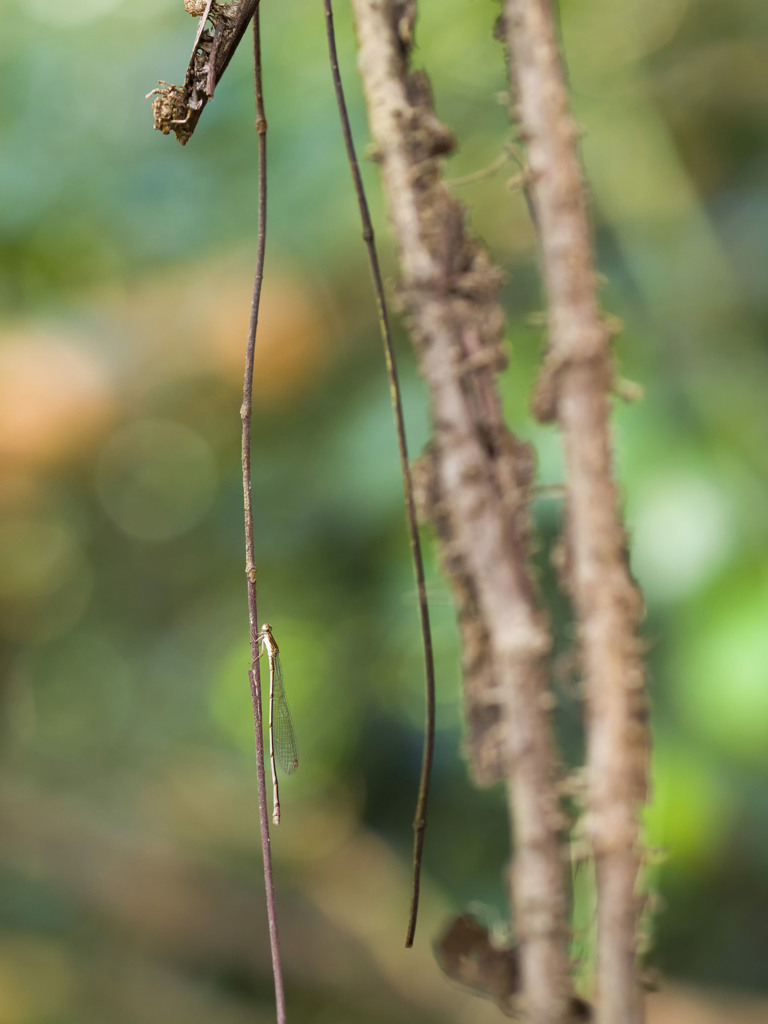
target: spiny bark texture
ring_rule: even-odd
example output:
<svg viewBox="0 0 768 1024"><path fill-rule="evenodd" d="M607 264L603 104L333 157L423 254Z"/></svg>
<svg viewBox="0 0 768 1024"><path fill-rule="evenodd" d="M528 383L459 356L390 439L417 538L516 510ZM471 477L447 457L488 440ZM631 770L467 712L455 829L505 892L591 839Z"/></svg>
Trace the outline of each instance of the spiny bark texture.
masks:
<svg viewBox="0 0 768 1024"><path fill-rule="evenodd" d="M609 332L599 310L588 217L577 152L577 129L571 117L549 0L504 0L504 21L518 121L528 149L531 185L540 234L542 268L548 295L549 346L535 399L535 411L542 421L557 421L562 432L567 476L567 549L566 582L576 612L587 691L588 754L586 831L595 855L598 900L597 1015L598 1024L640 1024L644 1016L642 1000L635 978L636 935L640 904L636 889L640 864L638 811L646 796L648 743L641 649L637 634L643 601L629 573L617 491L612 475L610 441L610 396L613 374Z"/></svg>
<svg viewBox="0 0 768 1024"><path fill-rule="evenodd" d="M353 0L359 44L359 66L367 101L369 120L399 254L401 274L400 296L431 397L433 440L422 470L422 503L437 526L444 564L457 596L463 641L470 756L476 778L487 784L504 778L509 784L516 850L512 882L524 1005L535 1024L561 1024L568 1019L571 994L567 954L566 906L560 844L561 817L556 794L556 767L545 693L545 659L551 646L546 619L538 604L529 567L529 489L533 466L530 450L509 432L503 421L493 372L505 364L500 346L504 318L497 299L501 276L466 230L464 214L440 180L440 158L452 149L453 139L435 115L427 76L408 70L415 4L390 0Z"/></svg>

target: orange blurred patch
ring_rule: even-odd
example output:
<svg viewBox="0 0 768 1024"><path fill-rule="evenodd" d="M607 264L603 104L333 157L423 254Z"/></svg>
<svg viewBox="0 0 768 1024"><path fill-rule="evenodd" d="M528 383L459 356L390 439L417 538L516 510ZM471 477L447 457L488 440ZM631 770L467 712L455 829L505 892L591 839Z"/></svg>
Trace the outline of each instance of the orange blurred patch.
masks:
<svg viewBox="0 0 768 1024"><path fill-rule="evenodd" d="M239 386L243 378L253 282L251 262L231 258L177 270L138 286L130 297L125 316L144 364L137 368L142 375L151 359L153 373L169 378L208 371ZM309 281L293 274L276 271L266 274L262 290L254 379L254 395L262 400L279 403L315 386L318 371L332 359L334 333L330 308Z"/></svg>
<svg viewBox="0 0 768 1024"><path fill-rule="evenodd" d="M20 331L0 337L0 462L11 467L47 465L61 460L80 450L100 434L112 414L113 399L104 366L87 349L63 338L36 332Z"/></svg>
<svg viewBox="0 0 768 1024"><path fill-rule="evenodd" d="M254 369L254 395L282 401L312 387L321 368L329 362L333 349L328 311L305 283L296 278L271 276L265 279L262 290ZM229 378L241 380L243 376L252 284L250 276L235 277L227 276L221 281L216 302L209 309L210 358L213 369Z"/></svg>

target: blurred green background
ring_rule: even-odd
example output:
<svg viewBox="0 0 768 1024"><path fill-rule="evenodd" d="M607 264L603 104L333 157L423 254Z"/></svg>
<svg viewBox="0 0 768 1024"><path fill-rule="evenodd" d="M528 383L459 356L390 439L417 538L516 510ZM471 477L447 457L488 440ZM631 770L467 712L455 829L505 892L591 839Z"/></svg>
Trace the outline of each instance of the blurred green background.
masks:
<svg viewBox="0 0 768 1024"><path fill-rule="evenodd" d="M242 47L186 149L153 131L148 92L159 78L182 81L196 25L177 0L4 0L0 52L0 598L2 770L0 781L0 1024L241 1023L272 1019L256 808L239 465L239 404L256 230L256 148L249 46ZM562 28L591 191L605 308L626 324L615 345L620 375L642 386L645 400L616 408L615 447L632 541L633 568L645 591L656 764L649 839L670 854L650 877L662 900L650 956L670 988L653 1003L653 1021L768 1021L768 808L768 9L763 0L562 0ZM262 3L270 179L269 245L255 385L254 478L260 609L280 643L302 766L282 787L284 822L273 837L290 1019L308 1023L497 1021L500 1012L441 978L429 945L447 915L475 901L503 920L508 832L502 791L474 792L461 757L459 653L448 589L429 555L439 679L439 726L422 917L415 951L404 952L412 813L421 747L421 657L393 428L369 282L329 79L321 3ZM492 36L496 3L422 2L416 59L431 72L439 111L461 142L446 172L457 179L494 162L509 140L502 55ZM537 445L542 484L561 480L558 435L533 423L526 407L542 345L533 234L511 165L456 192L505 273L510 366L501 383L512 429ZM540 571L562 655L571 647L572 625L548 564L562 516L559 500L544 496L535 505ZM405 339L398 336L412 452L428 438L424 396ZM343 69L360 150L367 143L348 8L336 11ZM558 729L571 764L579 757L579 705L558 673ZM396 274L373 166L364 166L388 277Z"/></svg>

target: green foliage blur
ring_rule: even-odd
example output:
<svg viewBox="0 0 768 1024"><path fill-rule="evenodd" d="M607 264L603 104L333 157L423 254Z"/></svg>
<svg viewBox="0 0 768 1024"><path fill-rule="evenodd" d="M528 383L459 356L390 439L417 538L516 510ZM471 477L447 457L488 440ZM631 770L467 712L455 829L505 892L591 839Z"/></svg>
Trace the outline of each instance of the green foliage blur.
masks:
<svg viewBox="0 0 768 1024"><path fill-rule="evenodd" d="M256 141L249 47L245 41L187 147L153 132L148 93L159 79L182 81L195 29L180 0L5 0L0 47L0 687L3 741L0 786L0 1024L232 1022L272 1019L257 820L243 544L239 406L256 232ZM654 921L648 960L674 982L766 993L768 932L768 9L763 0L561 0L561 26L590 188L605 308L625 324L615 343L620 376L642 388L642 401L616 404L615 446L636 575L644 589L656 759L648 842L661 851L646 880L665 907ZM494 1021L499 1012L441 978L429 946L447 914L478 903L492 919L505 919L508 832L503 791L474 792L463 764L459 651L448 588L428 555L439 678L437 762L427 839L424 905L415 951L402 951L408 901L411 822L421 752L422 664L392 420L370 285L328 72L322 4L262 2L270 197L263 322L256 362L253 463L260 611L280 642L301 767L281 788L284 821L273 837L290 1018L300 1022ZM515 137L508 123L503 54L491 35L499 7L489 0L421 2L417 59L431 74L439 113L460 140L446 173L457 180L493 163ZM512 163L455 189L507 278L509 368L501 383L512 429L536 444L543 485L563 479L557 434L533 423L527 405L543 343L533 234ZM535 505L540 575L556 633L556 665L566 665L574 628L549 562L561 525L561 502L548 490ZM555 671L562 756L575 767L581 753L577 680ZM338 6L340 56L360 152L367 144L349 9ZM429 437L424 395L405 337L398 337L412 453ZM396 274L374 165L363 166L388 275Z"/></svg>

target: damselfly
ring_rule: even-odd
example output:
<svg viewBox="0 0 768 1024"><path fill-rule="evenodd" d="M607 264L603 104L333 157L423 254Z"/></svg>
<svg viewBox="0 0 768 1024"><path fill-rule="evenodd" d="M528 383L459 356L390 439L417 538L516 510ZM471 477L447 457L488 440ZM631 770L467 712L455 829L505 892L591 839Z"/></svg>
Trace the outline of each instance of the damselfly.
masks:
<svg viewBox="0 0 768 1024"><path fill-rule="evenodd" d="M285 694L279 648L273 637L272 628L269 624L263 624L258 637L261 647L262 653L266 653L269 664L269 714L268 725L270 764L273 788L273 824L280 824L280 809L276 762L287 775L293 774L298 766L298 754L294 730Z"/></svg>

